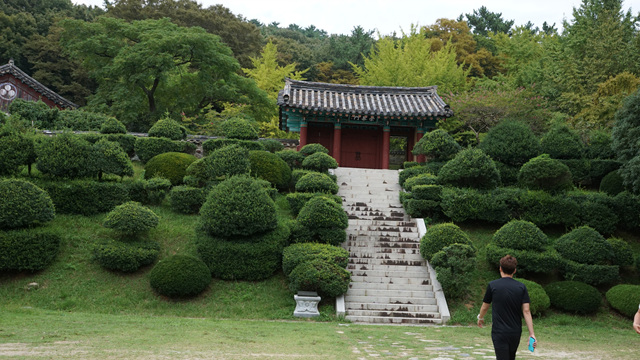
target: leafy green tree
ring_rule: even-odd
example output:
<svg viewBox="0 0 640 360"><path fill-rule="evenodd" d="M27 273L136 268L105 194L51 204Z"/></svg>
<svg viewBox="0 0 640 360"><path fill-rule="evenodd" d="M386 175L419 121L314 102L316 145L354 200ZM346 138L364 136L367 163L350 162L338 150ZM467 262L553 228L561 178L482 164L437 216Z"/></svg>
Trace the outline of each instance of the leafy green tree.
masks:
<svg viewBox="0 0 640 360"><path fill-rule="evenodd" d="M420 87L437 85L440 93L459 92L466 90L469 86L466 78L470 72L457 63L455 49L452 43L446 44L441 50L434 52L430 49L432 41L426 38L413 27L409 34L403 34L402 38L398 39L387 37L380 39L362 67L353 64L353 68L362 85Z"/></svg>
<svg viewBox="0 0 640 360"><path fill-rule="evenodd" d="M509 35L502 33L492 33L488 36L493 40L498 55L502 61L502 66L505 71L504 79L515 87L524 87L541 82L544 76L544 65L542 61L545 51L544 44L549 38L535 33L522 27L516 27Z"/></svg>
<svg viewBox="0 0 640 360"><path fill-rule="evenodd" d="M502 13L495 13L488 10L485 6L481 6L480 8L474 9L472 13L469 13L459 16L458 21L463 21L466 17L466 22L468 23L474 34L485 36L487 36L489 32L498 33L503 33L508 34L511 30L515 20L504 20L502 17Z"/></svg>
<svg viewBox="0 0 640 360"><path fill-rule="evenodd" d="M100 16L93 24L77 20L64 20L61 24L65 30L62 39L63 45L76 57L80 58L92 77L98 82L97 92L91 99L89 103L92 108L105 109L132 129L146 130L151 122L166 112L196 112L210 104L222 107L225 102L250 103L256 119L264 117L260 109L268 104L265 94L256 87L254 81L238 76L239 66L229 48L220 41L218 37L207 33L199 27L184 28L171 23L169 19L136 21L128 23L123 20Z"/></svg>
<svg viewBox="0 0 640 360"><path fill-rule="evenodd" d="M617 156L619 161L629 161L640 154L640 142L637 141L640 139L640 90L638 90L625 99L621 108L615 115L615 120L612 132L612 146Z"/></svg>
<svg viewBox="0 0 640 360"><path fill-rule="evenodd" d="M233 55L243 67L249 66L251 56L257 55L262 45L263 40L258 28L239 15L235 15L227 8L221 5L214 5L204 8L198 1L192 0L115 0L106 2L107 15L123 19L129 22L139 20L170 18L172 22L180 26L187 27L197 26L205 29L208 33L218 35L224 43L232 49Z"/></svg>

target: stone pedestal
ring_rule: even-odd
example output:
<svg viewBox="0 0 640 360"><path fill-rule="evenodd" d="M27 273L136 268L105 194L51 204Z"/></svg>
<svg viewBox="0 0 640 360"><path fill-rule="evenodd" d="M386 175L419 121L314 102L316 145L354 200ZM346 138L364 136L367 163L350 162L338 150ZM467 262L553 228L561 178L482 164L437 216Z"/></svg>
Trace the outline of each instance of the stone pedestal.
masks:
<svg viewBox="0 0 640 360"><path fill-rule="evenodd" d="M294 297L296 304L296 308L293 315L297 317L312 317L319 316L320 314L317 308L319 302L322 298L315 292L303 291L299 291Z"/></svg>

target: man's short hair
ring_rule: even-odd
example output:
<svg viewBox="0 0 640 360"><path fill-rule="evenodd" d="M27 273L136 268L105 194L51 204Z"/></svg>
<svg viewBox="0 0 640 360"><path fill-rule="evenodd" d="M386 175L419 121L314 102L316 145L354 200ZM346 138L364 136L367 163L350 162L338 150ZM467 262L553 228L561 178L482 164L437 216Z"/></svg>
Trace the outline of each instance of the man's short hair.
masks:
<svg viewBox="0 0 640 360"><path fill-rule="evenodd" d="M517 264L517 259L511 255L507 255L500 259L500 266L505 274L510 275L514 274Z"/></svg>

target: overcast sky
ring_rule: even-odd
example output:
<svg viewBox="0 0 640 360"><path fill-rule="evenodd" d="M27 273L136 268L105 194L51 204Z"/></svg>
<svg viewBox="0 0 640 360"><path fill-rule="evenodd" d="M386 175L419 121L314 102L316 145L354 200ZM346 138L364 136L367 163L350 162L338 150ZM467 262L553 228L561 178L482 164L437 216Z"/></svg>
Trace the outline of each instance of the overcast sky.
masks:
<svg viewBox="0 0 640 360"><path fill-rule="evenodd" d="M305 27L312 25L329 33L349 34L354 26L360 25L366 30L377 30L383 35L403 30L408 33L411 24L430 25L440 18L456 19L459 15L469 13L485 5L489 11L502 14L502 19L515 21L515 25L523 25L529 21L541 28L544 20L551 24L555 23L557 29L561 29L563 19L571 20L573 8L581 6L582 0L305 0L301 1L287 0L198 0L205 7L216 4L221 4L230 9L234 14L243 16L248 19L256 19L266 24L277 21L282 28L292 23ZM634 15L640 11L640 0L624 0L623 5L625 11L631 8ZM104 0L71 0L76 4L80 3L103 7Z"/></svg>

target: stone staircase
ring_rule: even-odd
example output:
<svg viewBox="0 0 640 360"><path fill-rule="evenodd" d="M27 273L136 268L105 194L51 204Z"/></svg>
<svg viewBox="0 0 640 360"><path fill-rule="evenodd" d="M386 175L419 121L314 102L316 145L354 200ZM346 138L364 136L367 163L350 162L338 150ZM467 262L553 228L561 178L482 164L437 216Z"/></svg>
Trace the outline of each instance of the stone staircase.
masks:
<svg viewBox="0 0 640 360"><path fill-rule="evenodd" d="M448 308L443 318L440 307L447 307L434 274L419 253L419 245L420 237L416 221L405 214L399 199L398 171L349 168L339 168L334 170L339 187L338 195L343 198L343 207L349 216L348 238L342 246L350 252L348 269L352 275L350 287L344 298L345 314L347 319L355 323L423 325L430 324L442 324L448 320Z"/></svg>

